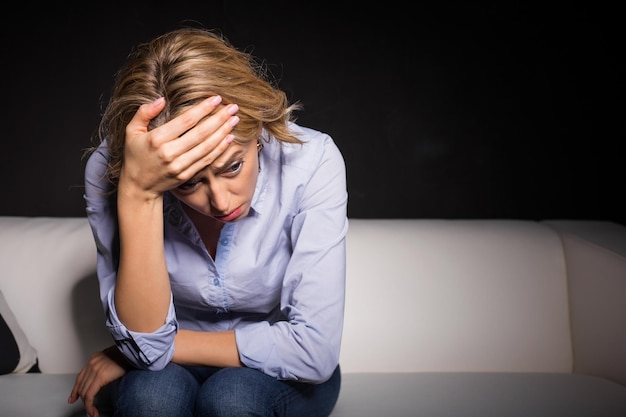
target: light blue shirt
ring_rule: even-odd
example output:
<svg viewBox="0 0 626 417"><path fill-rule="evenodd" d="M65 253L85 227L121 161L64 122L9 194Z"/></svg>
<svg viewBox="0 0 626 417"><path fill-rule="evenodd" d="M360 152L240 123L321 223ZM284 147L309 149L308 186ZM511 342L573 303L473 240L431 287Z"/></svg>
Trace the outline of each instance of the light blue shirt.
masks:
<svg viewBox="0 0 626 417"><path fill-rule="evenodd" d="M281 143L272 138L260 153L260 171L248 217L237 222L225 224L219 238L216 258L212 259L192 223L184 212L178 199L169 193L164 195L164 225L165 253L172 291L172 300L165 324L153 333L139 333L127 329L117 316L113 294L116 281L119 251L115 196L107 193L111 186L104 177L108 156L107 146L101 145L88 160L85 173L85 195L87 215L97 246L97 267L101 298L106 314L106 324L120 349L136 367L158 371L171 360L174 349L174 337L178 328L208 331L235 329L236 341L242 363L277 378L318 383L328 379L338 364L343 326L346 263L345 238L348 227L345 161L330 136L292 123L291 128L306 143L302 145Z"/></svg>

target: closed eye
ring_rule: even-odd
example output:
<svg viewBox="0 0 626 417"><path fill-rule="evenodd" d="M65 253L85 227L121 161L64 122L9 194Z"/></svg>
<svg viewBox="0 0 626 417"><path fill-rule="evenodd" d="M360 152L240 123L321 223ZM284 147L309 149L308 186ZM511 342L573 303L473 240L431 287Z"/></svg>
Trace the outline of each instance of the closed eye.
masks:
<svg viewBox="0 0 626 417"><path fill-rule="evenodd" d="M241 171L241 170L243 166L243 161L238 161L230 166L224 170L224 174L227 175L234 175Z"/></svg>
<svg viewBox="0 0 626 417"><path fill-rule="evenodd" d="M197 185L199 181L195 179L192 179L178 186L177 188L182 191L187 191L191 190Z"/></svg>

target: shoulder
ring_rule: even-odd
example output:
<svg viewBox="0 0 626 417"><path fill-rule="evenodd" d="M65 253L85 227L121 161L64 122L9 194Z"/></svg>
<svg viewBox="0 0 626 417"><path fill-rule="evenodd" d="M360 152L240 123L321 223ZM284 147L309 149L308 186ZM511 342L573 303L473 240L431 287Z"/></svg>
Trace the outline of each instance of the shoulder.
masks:
<svg viewBox="0 0 626 417"><path fill-rule="evenodd" d="M302 142L302 144L287 143L274 141L277 148L274 155L279 156L281 164L285 167L290 167L298 170L311 171L316 171L319 166L325 163L331 163L342 167L344 163L340 150L333 139L329 134L310 128L291 123L290 128Z"/></svg>
<svg viewBox="0 0 626 417"><path fill-rule="evenodd" d="M302 140L302 144L285 143L272 139L266 148L261 152L261 170L259 186L263 191L261 199L272 194L278 196L282 204L286 204L295 212L300 212L311 207L331 206L335 207L342 204L345 199L346 179L346 170L343 157L331 136L323 132L293 124L291 128L298 136Z"/></svg>
<svg viewBox="0 0 626 417"><path fill-rule="evenodd" d="M106 143L102 142L97 148L92 151L87 160L85 167L85 179L86 191L88 194L95 189L99 191L104 191L108 188L107 173L107 169L109 161L109 156Z"/></svg>

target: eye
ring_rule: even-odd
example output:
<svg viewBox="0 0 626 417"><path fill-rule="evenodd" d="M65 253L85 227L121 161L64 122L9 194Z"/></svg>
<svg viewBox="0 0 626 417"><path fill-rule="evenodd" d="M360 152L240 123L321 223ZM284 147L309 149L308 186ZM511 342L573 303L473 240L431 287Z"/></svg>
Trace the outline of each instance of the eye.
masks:
<svg viewBox="0 0 626 417"><path fill-rule="evenodd" d="M224 172L224 174L228 175L232 175L237 173L241 170L243 165L243 161L239 161L228 167Z"/></svg>
<svg viewBox="0 0 626 417"><path fill-rule="evenodd" d="M178 186L177 189L181 190L182 191L189 191L194 189L198 183L200 181L193 179L195 180L190 180Z"/></svg>

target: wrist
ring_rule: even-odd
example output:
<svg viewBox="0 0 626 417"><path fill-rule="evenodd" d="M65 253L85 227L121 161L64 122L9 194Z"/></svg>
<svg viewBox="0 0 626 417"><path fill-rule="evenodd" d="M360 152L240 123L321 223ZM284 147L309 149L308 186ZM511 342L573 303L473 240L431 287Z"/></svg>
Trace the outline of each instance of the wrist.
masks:
<svg viewBox="0 0 626 417"><path fill-rule="evenodd" d="M148 203L148 204L160 201L163 193L144 189L135 182L131 180L126 179L122 176L119 180L117 189L118 201L121 200L131 202L144 203Z"/></svg>
<svg viewBox="0 0 626 417"><path fill-rule="evenodd" d="M132 365L120 351L117 346L113 345L104 349L102 352L109 358L119 365L121 367L127 371L134 369Z"/></svg>

